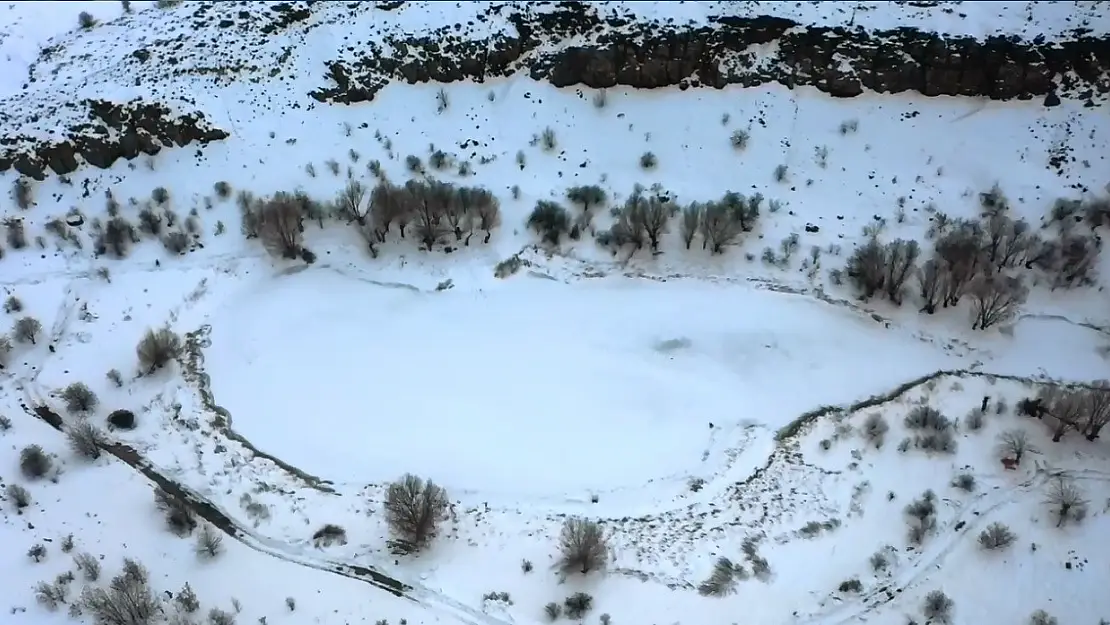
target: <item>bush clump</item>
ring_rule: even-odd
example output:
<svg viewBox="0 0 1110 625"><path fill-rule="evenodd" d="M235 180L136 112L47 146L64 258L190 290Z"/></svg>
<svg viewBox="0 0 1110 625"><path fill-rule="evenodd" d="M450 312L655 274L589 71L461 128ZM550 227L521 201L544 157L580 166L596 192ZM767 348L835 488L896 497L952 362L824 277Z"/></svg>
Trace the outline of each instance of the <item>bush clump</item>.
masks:
<svg viewBox="0 0 1110 625"><path fill-rule="evenodd" d="M991 550L1002 549L1012 544L1016 540L1016 536L1006 525L996 522L991 524L980 533L978 539L979 543L984 549Z"/></svg>
<svg viewBox="0 0 1110 625"><path fill-rule="evenodd" d="M150 375L162 368L179 357L182 352L182 343L180 337L168 328L161 328L156 330L149 328L138 344L136 350L140 368L146 375Z"/></svg>
<svg viewBox="0 0 1110 625"><path fill-rule="evenodd" d="M36 444L32 444L23 448L20 453L20 468L23 475L28 479L39 479L44 477L50 472L53 467L53 461L50 456L46 454L42 447Z"/></svg>
<svg viewBox="0 0 1110 625"><path fill-rule="evenodd" d="M68 385L62 392L62 398L66 403L67 410L72 413L87 413L95 409L98 404L98 399L94 392L90 390L88 386L81 382L75 382Z"/></svg>

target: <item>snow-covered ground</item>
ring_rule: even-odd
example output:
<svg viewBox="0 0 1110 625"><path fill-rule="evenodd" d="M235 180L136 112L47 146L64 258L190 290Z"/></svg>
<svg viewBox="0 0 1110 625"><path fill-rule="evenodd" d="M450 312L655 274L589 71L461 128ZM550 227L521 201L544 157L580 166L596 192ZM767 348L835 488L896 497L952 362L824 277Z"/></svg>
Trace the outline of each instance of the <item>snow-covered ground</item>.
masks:
<svg viewBox="0 0 1110 625"><path fill-rule="evenodd" d="M996 185L1036 229L1056 198L1087 199L1110 192L1109 128L1102 108L875 95L843 100L782 88L604 93L553 88L520 77L483 84L388 86L370 106L307 107L309 85L192 84L186 76L173 85L120 85L120 94L185 93L232 138L208 146L199 160L191 148L34 184L29 211L3 201L4 216L21 218L31 244L0 258L0 288L23 305L3 323L31 315L43 325L37 342L16 344L0 380L0 412L12 425L0 434L0 484L25 486L33 501L19 512L9 491L0 500L0 603L12 623L62 623L70 617L36 602L34 586L74 568L73 553L103 558L104 581L132 557L149 568L154 589L176 593L187 581L200 598L199 623L213 606L237 614L238 623L539 623L546 605L582 590L594 597L586 623L744 623L923 623L922 604L937 589L953 600L952 623L1022 623L1041 608L1066 625L1110 619L1110 550L1101 538L1110 528L1110 447L1071 432L1054 444L1047 425L1014 409L1044 381L1089 382L1110 378L1107 294L1099 287L1054 290L1037 283L1017 319L983 332L970 330L969 304L923 316L912 297L900 309L878 299L863 303L830 276L881 217L881 238L923 241L935 215L977 217L981 194ZM378 247L376 259L343 221L306 222L304 237L315 263L275 259L242 234L235 194L301 190L320 201L333 199L350 177L374 185L370 162L395 183L410 179L409 154L440 180L489 188L500 200L501 222L488 243L429 253L396 236ZM768 198L756 231L721 255L685 248L675 223L656 254L604 251L588 234L550 250L524 224L537 200L563 202L567 187L600 184L618 207L637 185L658 187L683 204L736 192ZM743 3L740 11L875 28L915 25L958 34L1063 32L1081 25L1104 34L1108 15L1091 3L938 3L952 9L857 3ZM209 560L166 529L145 477L115 459L82 460L59 434L24 409L35 404L99 424L116 408L134 411L139 427L108 435L135 448L161 474L198 493L250 533ZM81 9L111 21L117 2L8 4L5 81L22 74L41 46L62 42L69 56L96 55L126 22L65 34ZM92 255L91 219L106 219L108 190L131 221L158 187L168 191L167 209L198 226L200 246L178 258L149 236L121 260ZM409 471L445 486L452 506L438 538L419 556L394 556L382 508L386 484ZM562 577L553 572L560 528L569 514L599 521L611 547L605 572ZM720 598L697 591L722 555L751 569L743 544L751 538L770 571ZM168 369L140 377L135 347L147 330L166 326L185 337L186 354ZM904 417L926 404L957 421L949 454L919 450ZM330 562L372 566L413 588L406 599L319 568ZM1062 479L1082 491L1088 518L1059 527L1045 499ZM904 508L928 489L935 493L932 528L914 545ZM53 455L57 474L33 481L20 473L20 451L33 443ZM1000 465L999 436L1024 430L1034 449L1014 472ZM629 4L621 11L671 11L678 22L721 11L713 3ZM89 385L100 404L85 418L68 413L60 391L75 381ZM87 218L72 244L49 232L47 224L76 208ZM981 549L978 534L997 521L1018 536L1008 550ZM61 90L73 76L42 67L35 97ZM344 527L347 540L317 547L312 534L328 523ZM144 22L174 24L164 10L134 3ZM879 446L871 437L875 413L890 427ZM513 276L495 275L495 267L513 257L522 265ZM390 14L411 27L420 5ZM0 85L12 103L20 97L18 81ZM85 582L80 571L69 585L71 604ZM429 164L437 149L448 155L442 172ZM556 147L544 150L539 136L550 127ZM37 562L26 551L41 543L46 556ZM267 106L283 99L306 103L296 108ZM986 403L981 426L970 416Z"/></svg>

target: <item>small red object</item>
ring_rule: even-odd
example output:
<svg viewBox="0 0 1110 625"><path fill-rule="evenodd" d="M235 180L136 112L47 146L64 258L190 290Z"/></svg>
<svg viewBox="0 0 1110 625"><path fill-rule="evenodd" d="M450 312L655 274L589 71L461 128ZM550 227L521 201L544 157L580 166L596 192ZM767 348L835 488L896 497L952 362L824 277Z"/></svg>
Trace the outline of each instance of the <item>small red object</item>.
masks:
<svg viewBox="0 0 1110 625"><path fill-rule="evenodd" d="M1006 470L1016 470L1018 463L1017 459L1007 458L1002 458L1001 461L1002 464Z"/></svg>

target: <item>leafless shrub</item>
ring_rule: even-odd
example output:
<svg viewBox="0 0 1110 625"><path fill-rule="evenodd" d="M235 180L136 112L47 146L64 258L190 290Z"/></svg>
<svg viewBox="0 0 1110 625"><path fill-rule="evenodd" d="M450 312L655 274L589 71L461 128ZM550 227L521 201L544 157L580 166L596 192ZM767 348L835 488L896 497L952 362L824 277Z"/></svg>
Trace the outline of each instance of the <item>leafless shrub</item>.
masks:
<svg viewBox="0 0 1110 625"><path fill-rule="evenodd" d="M736 572L737 566L729 558L721 557L715 562L713 570L709 577L697 587L700 595L719 597L731 594L736 590Z"/></svg>
<svg viewBox="0 0 1110 625"><path fill-rule="evenodd" d="M592 603L593 599L591 595L581 592L576 592L564 600L564 611L568 618L577 620L581 618L592 609Z"/></svg>
<svg viewBox="0 0 1110 625"><path fill-rule="evenodd" d="M196 552L201 558L212 559L216 557L221 553L223 548L222 544L223 538L218 531L213 528L210 524L205 523L201 527L197 537Z"/></svg>
<svg viewBox="0 0 1110 625"><path fill-rule="evenodd" d="M46 547L41 543L37 543L28 550L27 555L30 559L36 563L40 562L47 557Z"/></svg>
<svg viewBox="0 0 1110 625"><path fill-rule="evenodd" d="M220 199L225 200L231 196L232 192L232 187L227 181L218 181L213 186L214 191Z"/></svg>
<svg viewBox="0 0 1110 625"><path fill-rule="evenodd" d="M951 622L952 611L954 607L954 603L946 594L939 590L934 590L926 595L922 608L922 615L931 623L936 623L942 625L946 625Z"/></svg>
<svg viewBox="0 0 1110 625"><path fill-rule="evenodd" d="M974 409L965 416L964 423L969 432L975 432L980 430L983 428L985 419L985 412L980 409Z"/></svg>
<svg viewBox="0 0 1110 625"><path fill-rule="evenodd" d="M94 425L86 420L81 420L66 429L67 439L72 450L80 456L90 460L98 459L106 441L102 432Z"/></svg>
<svg viewBox="0 0 1110 625"><path fill-rule="evenodd" d="M607 540L601 528L596 522L578 517L569 517L565 520L560 537L560 553L558 568L565 573L577 572L586 574L593 570L604 568L607 562L608 552Z"/></svg>
<svg viewBox="0 0 1110 625"><path fill-rule="evenodd" d="M1041 609L1037 609L1031 614L1029 620L1029 625L1058 625L1058 620L1053 616Z"/></svg>
<svg viewBox="0 0 1110 625"><path fill-rule="evenodd" d="M23 448L20 453L20 469L25 478L32 480L40 479L46 476L53 468L53 461L50 456L46 454L42 447L36 444L32 444Z"/></svg>
<svg viewBox="0 0 1110 625"><path fill-rule="evenodd" d="M447 498L445 490L432 482L411 474L406 474L398 480L390 484L387 489L385 504L386 517L392 532L397 536L399 545L405 551L416 551L425 548L435 536L438 524L447 506Z"/></svg>
<svg viewBox="0 0 1110 625"><path fill-rule="evenodd" d="M42 330L42 324L35 317L25 316L16 320L13 330L13 335L16 341L20 343L29 343L35 346Z"/></svg>
<svg viewBox="0 0 1110 625"><path fill-rule="evenodd" d="M166 234L161 238L164 248L172 254L181 255L189 249L190 243L188 235L183 232L177 231L173 231Z"/></svg>
<svg viewBox="0 0 1110 625"><path fill-rule="evenodd" d="M966 492L973 492L977 486L975 477L972 474L964 472L957 475L952 481L952 486Z"/></svg>
<svg viewBox="0 0 1110 625"><path fill-rule="evenodd" d="M109 381L111 381L116 388L122 388L123 384L123 380L122 375L118 370L113 368L107 372L106 376Z"/></svg>
<svg viewBox="0 0 1110 625"><path fill-rule="evenodd" d="M187 582L174 597L174 602L180 611L189 614L195 613L200 607L200 602L195 592Z"/></svg>
<svg viewBox="0 0 1110 625"><path fill-rule="evenodd" d="M235 625L235 616L231 613L215 607L210 609L207 616L208 625Z"/></svg>
<svg viewBox="0 0 1110 625"><path fill-rule="evenodd" d="M562 606L559 604L552 601L545 605L544 611L547 617L550 621L556 621L562 614Z"/></svg>
<svg viewBox="0 0 1110 625"><path fill-rule="evenodd" d="M30 181L26 178L22 177L18 177L13 183L12 192L13 199L18 207L23 210L28 210L34 202L32 195L32 186Z"/></svg>
<svg viewBox="0 0 1110 625"><path fill-rule="evenodd" d="M13 346L10 338L6 335L0 334L0 369L6 367L9 361Z"/></svg>
<svg viewBox="0 0 1110 625"><path fill-rule="evenodd" d="M179 536L185 536L191 534L197 524L194 514L187 504L176 496L161 488L156 488L155 493L155 504L158 510L163 513L167 526L171 531Z"/></svg>
<svg viewBox="0 0 1110 625"><path fill-rule="evenodd" d="M131 245L139 241L139 236L134 226L122 216L116 215L107 221L102 232L98 234L95 249L98 254L109 253L115 258L120 259L125 258Z"/></svg>
<svg viewBox="0 0 1110 625"><path fill-rule="evenodd" d="M551 127L547 127L541 132L540 140L543 150L549 152L554 151L557 146L555 131Z"/></svg>
<svg viewBox="0 0 1110 625"><path fill-rule="evenodd" d="M889 430L889 425L883 417L881 413L871 413L865 420L862 431L866 439L870 442L877 448L881 448L885 439L885 435Z"/></svg>
<svg viewBox="0 0 1110 625"><path fill-rule="evenodd" d="M1001 523L996 522L991 524L980 533L978 539L980 546L985 549L990 550L1004 549L1013 543L1016 539L1016 535L1005 525Z"/></svg>
<svg viewBox="0 0 1110 625"><path fill-rule="evenodd" d="M36 584L34 592L37 602L51 611L55 611L59 606L67 602L69 589L69 584L58 581L52 583L44 581Z"/></svg>
<svg viewBox="0 0 1110 625"><path fill-rule="evenodd" d="M5 487L5 496L12 501L18 512L30 505L32 499L28 490L20 485L11 483Z"/></svg>
<svg viewBox="0 0 1110 625"><path fill-rule="evenodd" d="M326 547L336 543L342 544L346 544L347 540L346 531L341 527L337 525L328 523L324 525L313 534L312 538L316 547Z"/></svg>
<svg viewBox="0 0 1110 625"><path fill-rule="evenodd" d="M11 248L16 250L25 248L27 244L26 234L22 218L15 217L11 217L4 220L3 223L6 229L6 238L8 243Z"/></svg>
<svg viewBox="0 0 1110 625"><path fill-rule="evenodd" d="M9 314L23 311L23 302L17 297L13 295L7 298L4 305L4 311Z"/></svg>
<svg viewBox="0 0 1110 625"><path fill-rule="evenodd" d="M86 413L95 409L98 404L98 399L94 392L90 390L88 386L81 382L73 382L62 390L61 397L66 403L67 410L72 413Z"/></svg>
<svg viewBox="0 0 1110 625"><path fill-rule="evenodd" d="M748 144L750 139L750 133L744 130L736 129L730 136L730 143L735 150L740 151L744 150Z"/></svg>
<svg viewBox="0 0 1110 625"><path fill-rule="evenodd" d="M149 586L149 576L145 568L134 560L124 559L124 570L111 580L107 588L87 587L81 596L81 604L93 617L98 625L151 625L160 613L160 603Z"/></svg>
<svg viewBox="0 0 1110 625"><path fill-rule="evenodd" d="M1088 503L1084 498L1082 492L1074 482L1061 476L1050 483L1045 502L1052 514L1057 520L1056 527L1060 527L1069 522L1078 524L1086 517Z"/></svg>
<svg viewBox="0 0 1110 625"><path fill-rule="evenodd" d="M166 326L156 330L149 328L138 344L136 350L140 368L146 375L150 375L178 358L182 351L182 343L180 337Z"/></svg>
<svg viewBox="0 0 1110 625"><path fill-rule="evenodd" d="M101 566L99 560L94 556L87 552L82 552L77 554L73 557L77 570L81 572L86 581L95 582L100 578Z"/></svg>
<svg viewBox="0 0 1110 625"><path fill-rule="evenodd" d="M932 490L926 490L921 497L908 504L904 510L909 526L908 538L911 544L918 545L924 542L925 538L934 532L936 528L936 497Z"/></svg>

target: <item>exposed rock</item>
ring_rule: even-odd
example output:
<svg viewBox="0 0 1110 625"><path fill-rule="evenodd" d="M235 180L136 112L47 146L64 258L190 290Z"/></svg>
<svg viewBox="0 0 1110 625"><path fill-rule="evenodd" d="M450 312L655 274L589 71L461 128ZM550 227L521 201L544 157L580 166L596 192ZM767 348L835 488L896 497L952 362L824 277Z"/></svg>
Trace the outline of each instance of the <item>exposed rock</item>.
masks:
<svg viewBox="0 0 1110 625"><path fill-rule="evenodd" d="M647 89L668 86L723 88L727 85L755 86L775 81L789 87L811 86L837 97L854 97L866 90L889 93L915 91L928 96L970 96L1004 100L1046 96L1059 88L1085 87L1104 94L1110 90L1110 38L1076 34L1076 39L1061 44L1022 40L1017 37L949 37L908 28L877 32L824 27L806 27L788 19L772 17L718 17L709 28L599 18L596 9L585 3L564 2L546 12L508 15L518 33L478 41L456 37L446 28L425 37L388 41L389 48L372 47L356 62L332 61L326 74L333 84L310 93L317 101L343 103L367 101L392 78L414 83L480 80L521 71L559 87L581 84L593 88L624 86ZM582 45L558 45L571 40L590 42Z"/></svg>
<svg viewBox="0 0 1110 625"><path fill-rule="evenodd" d="M66 139L59 142L43 142L21 135L0 137L0 173L13 168L21 174L39 180L45 179L48 169L59 175L71 173L79 167L78 155L87 163L100 168L108 168L120 158L132 159L141 154L155 155L164 147L184 146L196 141L202 144L227 138L230 134L210 125L201 112L176 115L163 105L144 102L140 99L121 104L100 100L85 100L75 105L87 112L88 121L75 124L66 130Z"/></svg>

